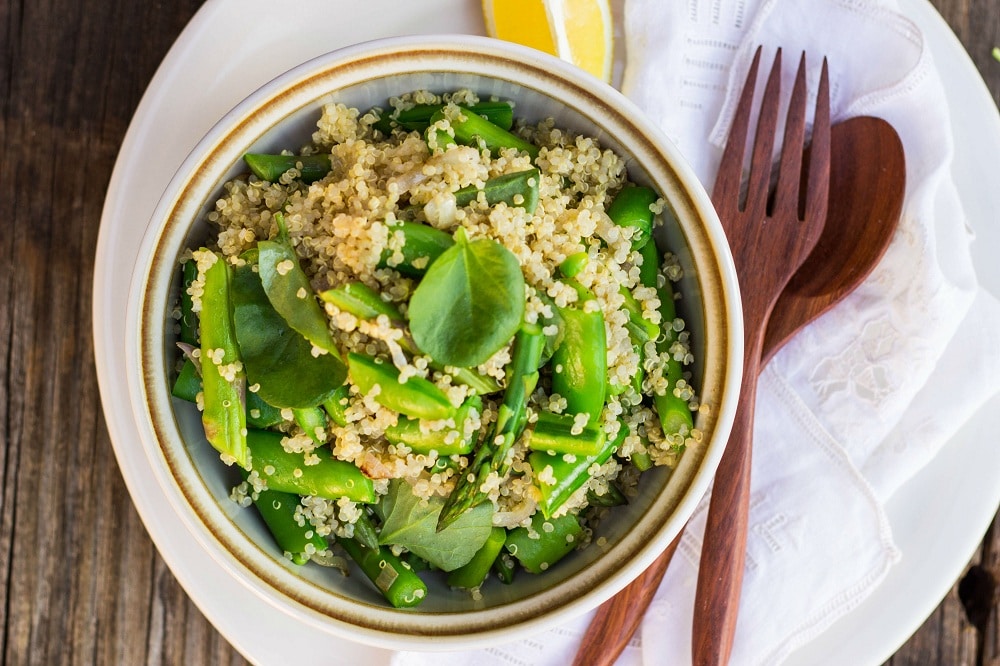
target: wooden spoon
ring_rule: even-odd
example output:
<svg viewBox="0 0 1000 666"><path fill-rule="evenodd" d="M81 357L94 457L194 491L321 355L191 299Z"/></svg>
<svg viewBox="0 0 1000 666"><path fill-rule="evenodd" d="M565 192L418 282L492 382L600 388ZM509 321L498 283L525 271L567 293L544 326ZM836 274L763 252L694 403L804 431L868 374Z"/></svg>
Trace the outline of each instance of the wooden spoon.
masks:
<svg viewBox="0 0 1000 666"><path fill-rule="evenodd" d="M773 309L764 340L761 367L799 330L828 310L853 290L868 276L885 252L894 234L901 213L905 186L905 159L902 144L895 130L884 120L872 117L854 117L831 127L831 162L830 195L826 224L817 245L791 279ZM662 579L681 538L682 532L641 576L600 607L590 625L574 661L574 666L610 666L622 652L638 627Z"/></svg>

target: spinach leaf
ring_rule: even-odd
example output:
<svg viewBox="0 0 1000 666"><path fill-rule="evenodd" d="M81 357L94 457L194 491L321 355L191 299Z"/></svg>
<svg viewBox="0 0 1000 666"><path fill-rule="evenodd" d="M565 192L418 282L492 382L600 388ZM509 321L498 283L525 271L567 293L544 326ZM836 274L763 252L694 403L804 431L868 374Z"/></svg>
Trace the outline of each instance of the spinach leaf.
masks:
<svg viewBox="0 0 1000 666"><path fill-rule="evenodd" d="M320 308L308 279L301 267L294 249L289 242L283 218L279 213L276 217L279 228L279 237L274 240L258 242L258 264L260 280L268 299L276 311L284 318L288 325L307 339L314 345L334 355L339 355L329 330L327 318Z"/></svg>
<svg viewBox="0 0 1000 666"><path fill-rule="evenodd" d="M290 327L269 301L257 273L253 270L254 252L243 256L248 259L246 265L234 267L231 285L233 305L233 319L238 343L249 385L259 384L258 397L275 407L302 408L318 405L328 398L346 380L347 366L333 353L313 357L311 343Z"/></svg>
<svg viewBox="0 0 1000 666"><path fill-rule="evenodd" d="M467 564L483 545L491 534L493 509L490 503L481 504L465 512L445 529L437 531L438 516L445 502L444 498L435 496L425 500L414 495L409 484L401 480L396 480L391 483L388 493L382 501L382 509L386 512L380 535L380 544L402 546L444 571L451 571Z"/></svg>
<svg viewBox="0 0 1000 666"><path fill-rule="evenodd" d="M456 243L433 262L411 298L409 312L411 333L418 347L438 363L459 367L469 367L481 364L507 343L521 325L525 304L525 283L516 257L501 244L486 238L469 241L460 227L455 236Z"/></svg>

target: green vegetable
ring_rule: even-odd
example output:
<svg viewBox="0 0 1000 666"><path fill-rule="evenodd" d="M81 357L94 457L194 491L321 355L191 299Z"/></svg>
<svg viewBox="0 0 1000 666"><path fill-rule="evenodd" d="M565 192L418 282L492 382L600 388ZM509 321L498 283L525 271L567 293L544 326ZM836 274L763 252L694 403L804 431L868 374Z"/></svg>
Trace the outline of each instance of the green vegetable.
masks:
<svg viewBox="0 0 1000 666"><path fill-rule="evenodd" d="M278 239L258 242L258 273L265 292L274 309L284 318L288 325L316 346L339 359L339 353L330 333L327 319L320 307L307 277L300 266L297 255L288 238L283 216L279 213L275 216L279 229Z"/></svg>
<svg viewBox="0 0 1000 666"><path fill-rule="evenodd" d="M495 526L491 531L489 537L480 549L467 564L451 572L447 579L448 585L455 588L474 589L480 587L485 580L498 556L503 548L506 538L506 530Z"/></svg>
<svg viewBox="0 0 1000 666"><path fill-rule="evenodd" d="M271 427L283 421L280 410L269 405L260 400L254 392L246 392L246 422L248 426L262 429ZM180 371L172 389L172 396L190 402L196 402L197 394L202 391L202 384L196 365L190 360L186 360Z"/></svg>
<svg viewBox="0 0 1000 666"><path fill-rule="evenodd" d="M468 510L485 502L487 497L480 488L490 474L495 474L503 480L511 465L508 455L512 447L524 429L527 421L527 402L538 381L538 369L545 339L538 326L526 324L517 331L513 347L512 358L506 369L507 386L493 428L480 442L474 458L466 473L460 476L440 515L438 529L443 529L458 519Z"/></svg>
<svg viewBox="0 0 1000 666"><path fill-rule="evenodd" d="M445 571L452 571L468 563L491 535L493 507L488 504L482 504L465 512L445 529L437 530L438 519L445 501L437 495L424 500L414 495L409 484L401 480L391 482L389 492L382 501L385 516L380 534L380 542L384 545L395 545L404 547L426 560L432 565Z"/></svg>
<svg viewBox="0 0 1000 666"><path fill-rule="evenodd" d="M409 314L411 332L418 347L439 363L459 367L468 367L482 364L509 341L521 324L525 307L524 280L517 258L507 249L495 241L485 238L469 241L461 227L455 235L456 244L444 252L431 266L411 297Z"/></svg>
<svg viewBox="0 0 1000 666"><path fill-rule="evenodd" d="M300 173L299 180L308 184L325 177L331 171L331 162L329 154L303 155L298 156L290 155L254 154L246 154L243 159L253 174L262 180L270 182L277 182L283 174L293 168L297 168Z"/></svg>
<svg viewBox="0 0 1000 666"><path fill-rule="evenodd" d="M410 131L424 131L431 122L431 117L443 108L443 104L418 104L406 109L397 110L382 117L375 127L387 133L394 123ZM510 103L502 101L498 102L487 101L469 105L468 109L506 130L510 129L513 123L513 109Z"/></svg>
<svg viewBox="0 0 1000 666"><path fill-rule="evenodd" d="M376 292L362 283L350 283L323 292L319 295L324 301L332 303L342 310L362 319L373 319L384 313L392 322L400 322L404 319L394 305L381 299ZM447 371L456 382L471 387L479 396L496 392L501 388L492 377L486 376L468 368L447 367L432 360L431 367L440 371ZM423 355L409 336L404 335L397 341L401 348L410 355Z"/></svg>
<svg viewBox="0 0 1000 666"><path fill-rule="evenodd" d="M365 546L353 539L346 539L338 537L337 541L357 564L365 574L382 593L385 598L393 607L404 608L416 606L426 597L427 587L406 562L402 561L387 548L383 547L372 549Z"/></svg>
<svg viewBox="0 0 1000 666"><path fill-rule="evenodd" d="M589 423L577 433L575 414L559 414L543 411L537 414L537 420L528 443L532 451L550 451L557 454L567 454L581 456L597 455L605 446L605 432L600 422Z"/></svg>
<svg viewBox="0 0 1000 666"><path fill-rule="evenodd" d="M345 384L340 387L327 399L323 403L323 407L330 419L337 425L341 427L347 426L346 410L348 405L350 388Z"/></svg>
<svg viewBox="0 0 1000 666"><path fill-rule="evenodd" d="M324 410L319 407L311 407L307 408L301 408L293 410L293 418L306 434L318 444L322 445L326 441L319 435L325 430L326 422L326 418Z"/></svg>
<svg viewBox="0 0 1000 666"><path fill-rule="evenodd" d="M474 146L481 145L495 153L504 148L512 148L529 154L532 158L537 157L539 150L536 146L507 131L463 107L463 111L450 121L450 125L454 132L454 138L457 143ZM446 111L442 110L435 113L431 118L432 124L446 117Z"/></svg>
<svg viewBox="0 0 1000 666"><path fill-rule="evenodd" d="M193 300L188 290L197 277L198 272L197 263L190 259L182 264L182 286L180 302L180 310L181 311L179 341L193 346L198 344L198 327L197 316L193 310Z"/></svg>
<svg viewBox="0 0 1000 666"><path fill-rule="evenodd" d="M554 352L551 362L553 367L552 391L567 399L566 414L584 413L590 415L590 423L598 423L607 393L607 348L604 318L600 308L588 309L585 304L595 299L592 294L587 293L586 298L575 307L557 308L563 324L561 342Z"/></svg>
<svg viewBox="0 0 1000 666"><path fill-rule="evenodd" d="M516 565L515 561L505 549L499 555L494 562L492 569L502 583L508 585L513 583L515 573Z"/></svg>
<svg viewBox="0 0 1000 666"><path fill-rule="evenodd" d="M631 240L633 250L641 249L651 237L654 215L650 208L658 199L657 194L650 188L641 186L627 185L617 195L607 209L607 214L616 225L634 230Z"/></svg>
<svg viewBox="0 0 1000 666"><path fill-rule="evenodd" d="M486 202L491 206L503 202L509 205L524 208L527 213L534 213L538 203L540 174L536 168L507 174L488 179L481 190L473 186L468 186L455 191L456 204L460 207L468 205L477 199L479 192L483 192Z"/></svg>
<svg viewBox="0 0 1000 666"><path fill-rule="evenodd" d="M335 500L344 497L358 503L373 503L376 499L373 483L354 464L336 459L326 447L316 449L314 453L319 459L317 463L307 465L302 454L286 452L282 446L283 434L268 431L249 430L247 436L253 468L267 484L270 489L302 495L312 495Z"/></svg>
<svg viewBox="0 0 1000 666"><path fill-rule="evenodd" d="M663 335L657 339L656 348L659 356L668 358L662 373L668 383L668 389L663 393L654 393L653 398L656 409L664 434L668 436L690 432L693 427L693 419L688 402L673 393L673 388L682 376L683 370L681 363L670 354L670 348L677 340L677 332L672 328L672 323L676 317L674 294L669 280L665 280L662 285L658 285L656 275L641 271L639 278L650 282L643 282L644 286L658 287ZM641 249L644 266L648 263L659 268L659 256L654 243L648 243L646 248Z"/></svg>
<svg viewBox="0 0 1000 666"><path fill-rule="evenodd" d="M589 260L589 256L587 252L581 252L568 256L560 265L560 271L565 277L572 278L579 274L586 266Z"/></svg>
<svg viewBox="0 0 1000 666"><path fill-rule="evenodd" d="M531 573L542 573L567 555L578 545L583 533L583 529L575 515L567 515L550 519L537 513L532 517L531 528L519 527L509 532L505 546L509 553L516 558L523 568Z"/></svg>
<svg viewBox="0 0 1000 666"><path fill-rule="evenodd" d="M399 381L400 372L391 364L380 358L374 358L352 352L349 356L350 378L364 395L370 394L375 387L380 387L374 398L381 405L411 417L432 420L452 418L456 411L443 391L427 379L418 376L410 377L404 384Z"/></svg>
<svg viewBox="0 0 1000 666"><path fill-rule="evenodd" d="M233 324L233 307L230 297L231 272L228 264L220 255L214 255L217 259L203 272L204 287L201 299L201 367L203 402L202 421L207 440L214 448L243 468L249 465L246 435L246 414L245 403L246 381Z"/></svg>
<svg viewBox="0 0 1000 666"><path fill-rule="evenodd" d="M617 436L612 440L602 440L602 448L590 455L568 455L540 450L535 450L527 457L532 467L536 483L542 497L540 507L544 516L549 517L561 507L590 477L590 470L593 465L603 465L619 447L628 433L628 427L622 423Z"/></svg>
<svg viewBox="0 0 1000 666"><path fill-rule="evenodd" d="M469 437L461 437L464 425L474 411L477 416L482 413L482 399L477 395L473 395L464 402L454 417L455 427L426 432L422 430L419 420L401 416L395 425L388 427L385 432L386 439L395 444L406 444L414 453L427 454L436 451L440 457L469 453L472 449L476 433L472 433Z"/></svg>
<svg viewBox="0 0 1000 666"><path fill-rule="evenodd" d="M253 269L254 253L244 253L245 264L233 268L232 294L234 307L233 316L237 338L249 383L259 385L257 393L262 400L276 407L298 408L313 407L326 401L346 379L346 367L341 360L332 354L313 355L311 343L290 327L282 316L275 310L263 289L260 279Z"/></svg>
<svg viewBox="0 0 1000 666"><path fill-rule="evenodd" d="M413 277L422 277L427 271L428 267L436 261L443 253L454 245L455 241L450 234L425 224L404 221L390 227L390 233L402 232L405 238L404 243L400 250L402 256L400 262L389 264L395 253L389 249L384 250L380 259L379 266L392 268L406 275Z"/></svg>
<svg viewBox="0 0 1000 666"><path fill-rule="evenodd" d="M619 506L628 504L628 499L615 483L608 483L606 490L603 494L599 495L592 489L587 492L587 501L590 506L609 507Z"/></svg>
<svg viewBox="0 0 1000 666"><path fill-rule="evenodd" d="M275 540L279 548L297 565L302 565L308 562L312 553L325 551L328 547L326 540L317 534L312 526L307 522L300 525L296 516L296 510L300 503L300 496L268 488L260 491L252 501Z"/></svg>
<svg viewBox="0 0 1000 666"><path fill-rule="evenodd" d="M369 515L369 508L365 507L361 509L361 514L354 524L353 538L363 545L373 550L379 548L378 532Z"/></svg>

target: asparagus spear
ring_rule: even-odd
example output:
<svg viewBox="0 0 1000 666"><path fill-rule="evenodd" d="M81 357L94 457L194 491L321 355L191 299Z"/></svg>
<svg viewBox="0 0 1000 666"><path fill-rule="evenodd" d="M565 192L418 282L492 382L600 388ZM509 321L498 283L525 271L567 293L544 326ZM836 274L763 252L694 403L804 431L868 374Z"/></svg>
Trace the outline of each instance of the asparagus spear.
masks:
<svg viewBox="0 0 1000 666"><path fill-rule="evenodd" d="M480 488L490 474L495 473L503 479L509 470L511 462L508 455L514 443L523 431L527 421L527 402L538 381L538 369L545 339L539 326L525 323L516 333L513 345L513 358L507 369L507 385L502 403L492 430L480 443L472 463L465 474L461 476L441 512L438 521L438 530L444 529L465 511L485 501L487 497Z"/></svg>

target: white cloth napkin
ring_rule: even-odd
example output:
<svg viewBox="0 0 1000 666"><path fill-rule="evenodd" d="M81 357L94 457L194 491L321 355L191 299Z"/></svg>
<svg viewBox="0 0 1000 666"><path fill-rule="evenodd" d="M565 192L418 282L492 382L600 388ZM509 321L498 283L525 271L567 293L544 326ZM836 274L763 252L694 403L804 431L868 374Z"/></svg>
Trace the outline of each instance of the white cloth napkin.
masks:
<svg viewBox="0 0 1000 666"><path fill-rule="evenodd" d="M1000 390L1000 351L990 338L1000 325L1000 303L978 288L968 248L972 239L950 173L952 147L947 100L920 31L888 0L686 0L626 0L624 17L628 47L623 89L674 141L710 190L731 116L755 47L764 44L762 71L768 71L776 46L783 47L786 91L802 50L806 50L813 89L821 54L829 57L834 121L857 115L877 115L892 123L901 136L907 156L907 192L900 229L881 264L856 292L792 340L762 372L758 396L747 562L733 664L776 664L864 600L900 558L920 555L898 552L882 506L897 488L932 459L941 446L984 401ZM707 499L694 515L640 633L618 664L690 663L691 616ZM534 639L474 653L396 654L395 664L555 665L569 662L592 614ZM963 381L955 382L953 368L963 368Z"/></svg>

